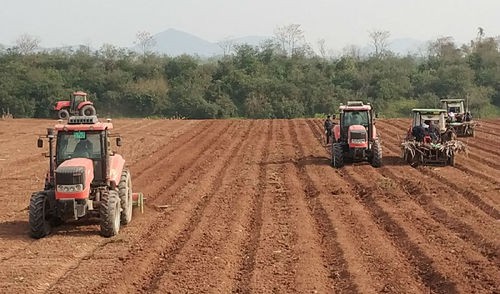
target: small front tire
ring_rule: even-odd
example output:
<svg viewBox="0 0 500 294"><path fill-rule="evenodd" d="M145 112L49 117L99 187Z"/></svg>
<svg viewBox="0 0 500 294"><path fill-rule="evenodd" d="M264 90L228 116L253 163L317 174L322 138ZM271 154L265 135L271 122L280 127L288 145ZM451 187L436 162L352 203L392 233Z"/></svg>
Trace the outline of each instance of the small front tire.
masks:
<svg viewBox="0 0 500 294"><path fill-rule="evenodd" d="M341 144L339 143L334 143L332 144L331 153L331 162L332 166L336 168L340 168L344 166L343 149Z"/></svg>

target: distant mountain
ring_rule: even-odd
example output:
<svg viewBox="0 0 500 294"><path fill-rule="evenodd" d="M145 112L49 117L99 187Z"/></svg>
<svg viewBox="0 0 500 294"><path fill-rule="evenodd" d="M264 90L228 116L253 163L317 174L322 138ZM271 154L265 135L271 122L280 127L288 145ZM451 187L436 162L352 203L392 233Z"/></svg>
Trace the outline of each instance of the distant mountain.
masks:
<svg viewBox="0 0 500 294"><path fill-rule="evenodd" d="M174 29L168 29L152 36L156 43L152 49L156 53L164 54L172 56L176 56L184 54L193 55L198 55L202 57L210 57L223 54L223 51L217 42L211 42L186 32ZM258 36L247 36L224 40L235 45L238 44L248 44L254 46L260 45L260 43L270 37ZM140 52L139 46L135 46L130 49Z"/></svg>
<svg viewBox="0 0 500 294"><path fill-rule="evenodd" d="M428 42L420 40L409 38L398 38L394 39L388 40L388 49L398 55L405 56L409 54L415 54L419 52L419 50L423 49L427 46ZM361 55L369 55L374 53L374 47L371 45L366 45L361 48Z"/></svg>
<svg viewBox="0 0 500 294"><path fill-rule="evenodd" d="M169 29L152 36L156 42L153 51L173 56L185 54L191 55L210 56L222 54L222 50L217 44L210 42L191 34L173 29Z"/></svg>

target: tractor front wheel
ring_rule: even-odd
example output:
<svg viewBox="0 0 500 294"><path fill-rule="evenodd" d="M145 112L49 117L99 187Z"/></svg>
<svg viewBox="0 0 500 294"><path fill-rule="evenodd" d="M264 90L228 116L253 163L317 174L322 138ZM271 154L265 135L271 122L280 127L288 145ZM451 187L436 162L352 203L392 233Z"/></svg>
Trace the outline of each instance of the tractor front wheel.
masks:
<svg viewBox="0 0 500 294"><path fill-rule="evenodd" d="M60 109L57 114L59 119L68 119L69 115L69 113L67 109Z"/></svg>
<svg viewBox="0 0 500 294"><path fill-rule="evenodd" d="M130 172L125 168L122 173L121 179L118 187L119 189L119 193L121 208L121 225L125 225L131 222L132 218L133 199L132 198L132 184Z"/></svg>
<svg viewBox="0 0 500 294"><path fill-rule="evenodd" d="M101 235L105 237L111 237L117 235L119 231L120 227L120 201L119 197L118 192L113 190L105 192L101 195L100 214L100 223Z"/></svg>
<svg viewBox="0 0 500 294"><path fill-rule="evenodd" d="M49 209L50 209L48 198L46 194L42 192L39 192L32 195L30 200L29 213L29 219L30 233L31 237L38 239L49 235L51 230L50 221Z"/></svg>
<svg viewBox="0 0 500 294"><path fill-rule="evenodd" d="M374 167L380 167L382 164L382 147L379 140L377 139L376 139L373 144L372 147L372 156L371 165Z"/></svg>
<svg viewBox="0 0 500 294"><path fill-rule="evenodd" d="M343 149L341 144L339 143L334 143L332 144L331 155L331 164L336 168L340 168L344 166Z"/></svg>
<svg viewBox="0 0 500 294"><path fill-rule="evenodd" d="M89 104L88 104L84 106L80 109L80 115L83 116L92 116L96 115L96 110L94 106Z"/></svg>

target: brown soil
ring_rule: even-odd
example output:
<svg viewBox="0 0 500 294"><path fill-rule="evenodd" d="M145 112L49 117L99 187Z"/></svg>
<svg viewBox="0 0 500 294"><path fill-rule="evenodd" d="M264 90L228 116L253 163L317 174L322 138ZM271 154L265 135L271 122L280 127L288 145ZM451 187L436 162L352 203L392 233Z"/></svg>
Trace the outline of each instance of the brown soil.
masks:
<svg viewBox="0 0 500 294"><path fill-rule="evenodd" d="M48 163L36 146L37 134L42 134L54 121L14 119L0 122L0 201L5 204L0 207L0 293L500 293L500 134L500 119L481 121L474 138L460 138L469 145L469 155L459 155L455 167L427 167L411 168L400 159L400 140L408 126L408 120L379 120L376 125L381 133L384 157L382 168L375 169L366 163L350 164L339 170L331 168L329 150L323 143L322 121L316 120L114 120L115 126L124 139L121 150L132 172L134 190L144 192L147 199L144 215L134 209L134 220L114 238L101 238L97 220L87 219L61 225L47 238L35 241L28 236L28 207L30 193L41 189Z"/></svg>

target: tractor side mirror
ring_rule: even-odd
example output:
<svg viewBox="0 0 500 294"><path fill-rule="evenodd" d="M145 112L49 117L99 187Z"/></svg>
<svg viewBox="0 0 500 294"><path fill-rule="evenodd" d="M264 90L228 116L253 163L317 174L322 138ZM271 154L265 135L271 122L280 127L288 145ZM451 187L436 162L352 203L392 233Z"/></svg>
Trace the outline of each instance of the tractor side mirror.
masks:
<svg viewBox="0 0 500 294"><path fill-rule="evenodd" d="M37 141L37 147L39 148L43 148L43 139L39 138Z"/></svg>
<svg viewBox="0 0 500 294"><path fill-rule="evenodd" d="M116 145L120 147L121 145L122 147L122 142L120 137L117 137L116 140Z"/></svg>

